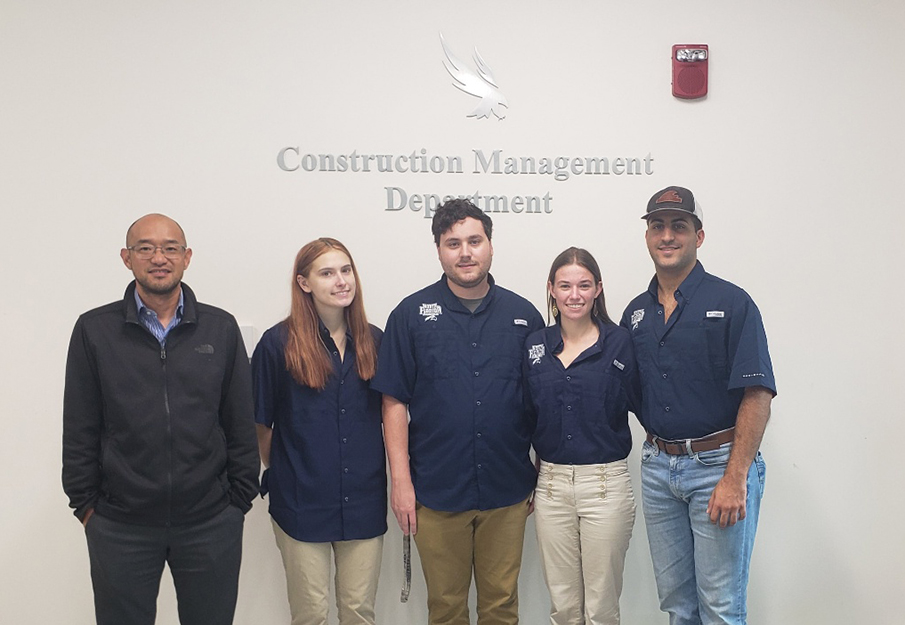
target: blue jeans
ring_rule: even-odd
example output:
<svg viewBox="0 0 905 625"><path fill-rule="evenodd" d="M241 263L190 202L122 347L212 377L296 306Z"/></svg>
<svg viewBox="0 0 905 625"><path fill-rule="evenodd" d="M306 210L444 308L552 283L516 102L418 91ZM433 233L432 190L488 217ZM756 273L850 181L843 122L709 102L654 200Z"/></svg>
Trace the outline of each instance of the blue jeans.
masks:
<svg viewBox="0 0 905 625"><path fill-rule="evenodd" d="M724 473L731 450L731 442L716 450L685 456L669 455L645 441L642 451L642 494L644 514L661 609L670 614L670 625L744 625L747 621L747 589L749 565L754 542L765 477L765 464L759 452L747 474L746 519L723 529L711 522L706 510L713 489Z"/></svg>

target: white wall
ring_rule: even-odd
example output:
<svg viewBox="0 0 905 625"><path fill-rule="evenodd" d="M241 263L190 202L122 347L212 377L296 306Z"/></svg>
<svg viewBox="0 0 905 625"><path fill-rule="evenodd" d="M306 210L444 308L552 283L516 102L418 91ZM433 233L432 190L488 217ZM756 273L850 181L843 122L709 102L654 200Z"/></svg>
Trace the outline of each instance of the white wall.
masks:
<svg viewBox="0 0 905 625"><path fill-rule="evenodd" d="M69 333L78 313L120 296L129 277L117 255L131 220L150 211L166 212L182 222L195 253L186 279L200 295L261 332L286 314L292 255L306 241L325 234L343 239L357 257L371 320L381 326L397 300L440 275L426 220L407 210L387 212L384 186L439 193L553 194L554 211L545 215L496 214L494 276L541 307L545 274L554 255L570 244L588 247L601 262L611 314L644 288L652 271L638 218L651 192L677 182L693 189L705 207L707 239L699 254L707 269L747 288L765 317L780 392L764 444L769 476L750 585L751 623L844 625L899 623L903 590L899 445L905 438L900 393L903 376L899 262L905 198L901 185L905 59L900 44L905 12L898 0L769 0L756 3L639 1L635 2L154 2L1 0L0 10L0 186L3 350L0 354L0 473L5 500L0 511L0 581L3 621L13 623L90 623L94 614L82 528L70 515L59 481L63 369ZM248 515L237 624L287 622L283 576L263 501ZM547 177L471 174L473 148L521 156L654 156L653 175L578 177L559 183ZM310 152L463 155L466 174L449 175L282 172L275 153L288 145ZM511 105L504 121L465 118L476 101L453 88L442 64L439 31L463 61L477 45ZM410 604L400 606L401 562L399 531L388 532L378 609L384 623L426 623L424 586L417 565ZM640 513L626 571L623 614L628 625L667 622L658 609ZM670 46L675 43L708 43L712 52L710 94L704 101L682 102L670 96ZM530 524L521 582L523 623L545 623L546 596ZM172 586L163 583L159 623L176 622Z"/></svg>

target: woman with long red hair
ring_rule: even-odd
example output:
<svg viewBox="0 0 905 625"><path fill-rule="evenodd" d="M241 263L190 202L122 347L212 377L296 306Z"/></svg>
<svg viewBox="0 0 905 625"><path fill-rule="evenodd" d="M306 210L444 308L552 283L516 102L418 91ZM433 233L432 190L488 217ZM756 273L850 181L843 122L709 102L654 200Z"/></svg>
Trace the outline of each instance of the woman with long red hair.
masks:
<svg viewBox="0 0 905 625"><path fill-rule="evenodd" d="M335 239L321 238L304 245L296 256L292 282L291 311L287 318L263 334L252 359L257 430L261 457L266 468L261 491L269 496L273 528L286 572L292 625L321 625L327 622L331 559L336 563L335 591L340 625L375 623L375 601L386 522L386 479L379 393L369 390L369 381L376 372L378 347L382 332L367 322L358 273L347 247Z"/></svg>

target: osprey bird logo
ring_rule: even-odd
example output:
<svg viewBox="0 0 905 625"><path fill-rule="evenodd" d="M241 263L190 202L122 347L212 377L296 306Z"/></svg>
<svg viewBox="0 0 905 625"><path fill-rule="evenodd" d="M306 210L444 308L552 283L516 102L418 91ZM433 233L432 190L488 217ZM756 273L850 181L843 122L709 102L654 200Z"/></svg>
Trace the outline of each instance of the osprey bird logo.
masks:
<svg viewBox="0 0 905 625"><path fill-rule="evenodd" d="M499 90L491 70L475 48L473 59L477 68L477 74L467 67L453 54L440 33L440 39L445 55L444 66L454 80L454 85L461 90L471 95L481 98L480 104L467 117L489 118L491 113L501 120L507 115L503 107L508 108L508 103L505 97Z"/></svg>

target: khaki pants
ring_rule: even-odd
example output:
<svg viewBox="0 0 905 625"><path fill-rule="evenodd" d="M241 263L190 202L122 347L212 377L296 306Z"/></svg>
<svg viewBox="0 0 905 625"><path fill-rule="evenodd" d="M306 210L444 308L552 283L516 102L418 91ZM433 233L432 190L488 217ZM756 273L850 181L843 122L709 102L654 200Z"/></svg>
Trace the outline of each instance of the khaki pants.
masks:
<svg viewBox="0 0 905 625"><path fill-rule="evenodd" d="M542 566L551 598L551 623L555 625L618 625L620 621L619 598L622 590L624 565L635 517L635 504L626 460L606 464L586 465L559 465L542 461L535 494L535 521Z"/></svg>
<svg viewBox="0 0 905 625"><path fill-rule="evenodd" d="M528 505L524 501L510 506L484 511L474 510L456 513L434 511L419 504L416 506L417 528L415 539L427 587L430 625L469 625L468 597L473 570L477 592L478 625L514 625L518 623L518 580L521 562Z"/></svg>
<svg viewBox="0 0 905 625"><path fill-rule="evenodd" d="M315 543L298 541L289 536L272 520L276 541L281 553L286 574L292 625L326 625L328 621L328 600L330 588L331 550L335 561L335 591L340 625L375 625L375 602L383 548L383 535L370 539Z"/></svg>

